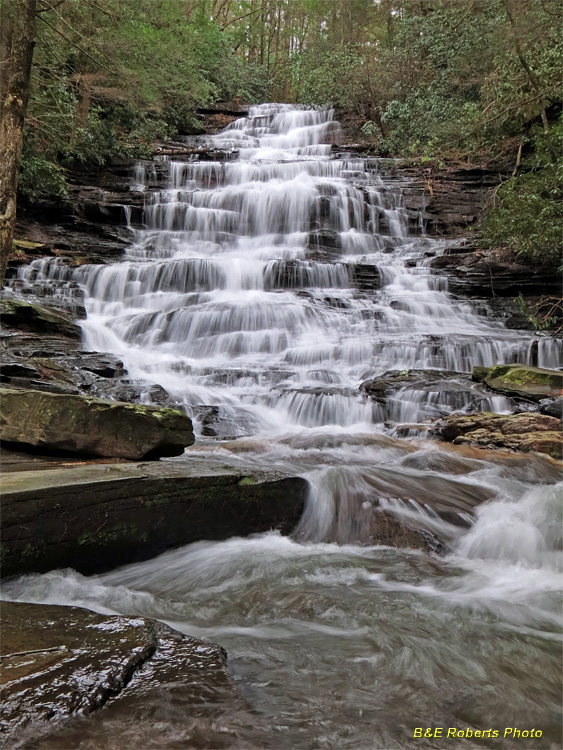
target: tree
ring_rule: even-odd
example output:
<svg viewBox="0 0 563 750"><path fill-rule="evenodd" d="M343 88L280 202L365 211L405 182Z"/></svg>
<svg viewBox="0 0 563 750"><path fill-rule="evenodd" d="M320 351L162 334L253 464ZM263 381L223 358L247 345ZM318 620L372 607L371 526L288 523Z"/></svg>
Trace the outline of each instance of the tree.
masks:
<svg viewBox="0 0 563 750"><path fill-rule="evenodd" d="M10 35L2 45L2 50L10 54L1 63L8 66L8 74L1 77L3 88L0 94L2 101L2 113L0 131L0 285L3 285L8 259L12 251L13 235L16 212L17 191L23 140L23 130L29 95L29 88L36 29L36 0L12 0L13 12L12 23L4 33ZM1 17L7 19L9 10L7 1L3 0Z"/></svg>

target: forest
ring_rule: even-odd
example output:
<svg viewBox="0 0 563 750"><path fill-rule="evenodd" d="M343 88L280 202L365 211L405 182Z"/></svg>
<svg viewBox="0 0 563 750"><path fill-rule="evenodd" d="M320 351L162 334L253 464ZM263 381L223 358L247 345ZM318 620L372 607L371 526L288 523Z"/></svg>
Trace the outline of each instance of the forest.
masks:
<svg viewBox="0 0 563 750"><path fill-rule="evenodd" d="M531 262L558 266L563 223L561 196L563 174L561 105L562 3L556 0L202 0L31 0L1 0L1 58L8 61L17 16L32 5L35 9L34 47L18 190L23 200L66 192L66 169L71 162L105 164L113 157L147 157L154 153L154 144L175 134L197 132L197 111L220 102L252 104L269 100L313 106L332 106L345 113L358 143L371 155L413 158L416 163L438 169L447 161L498 165L508 176L492 194L483 232L485 244L519 253ZM2 65L2 91L9 84L10 64Z"/></svg>

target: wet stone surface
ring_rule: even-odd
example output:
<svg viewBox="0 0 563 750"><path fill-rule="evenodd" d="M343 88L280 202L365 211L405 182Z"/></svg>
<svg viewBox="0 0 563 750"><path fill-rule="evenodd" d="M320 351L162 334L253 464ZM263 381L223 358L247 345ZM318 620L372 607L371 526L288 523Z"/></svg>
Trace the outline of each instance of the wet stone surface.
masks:
<svg viewBox="0 0 563 750"><path fill-rule="evenodd" d="M83 719L109 703L96 726L111 726L111 701L117 698L127 704L126 709L120 702L120 710L130 711L132 722L144 721L153 743L158 733L149 728L153 720L143 714L143 702L148 695L160 692L163 700L173 698L175 689L181 688L184 729L206 726L211 731L213 721L220 718L228 733L235 734L234 712L243 715L244 706L231 681L226 666L226 652L218 646L185 636L161 623L142 617L102 616L81 608L43 605L4 601L1 608L2 626L2 705L0 709L0 745L12 749L26 746L58 748L78 746ZM117 739L106 729L110 741L126 744L126 735Z"/></svg>

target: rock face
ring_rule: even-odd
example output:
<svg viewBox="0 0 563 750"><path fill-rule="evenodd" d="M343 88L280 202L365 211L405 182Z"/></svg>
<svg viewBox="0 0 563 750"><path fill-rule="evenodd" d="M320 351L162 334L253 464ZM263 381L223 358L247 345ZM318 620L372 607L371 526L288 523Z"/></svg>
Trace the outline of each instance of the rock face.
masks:
<svg viewBox="0 0 563 750"><path fill-rule="evenodd" d="M563 450L563 436L560 422L557 418L535 413L524 413L505 416L485 412L466 416L450 415L436 424L433 431L442 438L455 444L471 444L489 447L501 447L519 451L544 453L556 459L561 459Z"/></svg>
<svg viewBox="0 0 563 750"><path fill-rule="evenodd" d="M29 447L51 451L65 451L91 456L123 458L133 460L179 455L194 442L191 419L183 413L172 409L162 409L158 407L107 401L80 396L4 388L0 388L2 407L0 415L0 441L16 444L20 448Z"/></svg>
<svg viewBox="0 0 563 750"><path fill-rule="evenodd" d="M191 468L188 461L141 464L101 464L60 469L16 472L3 475L2 528L2 576L28 571L42 572L59 567L72 567L85 574L100 572L124 564L151 558L171 548L205 539L215 540L278 529L289 534L301 516L309 490L305 479L277 475L265 476L243 476L211 469Z"/></svg>
<svg viewBox="0 0 563 750"><path fill-rule="evenodd" d="M436 273L447 274L449 278L448 287L450 292L472 297L514 297L521 293L525 295L558 294L561 286L561 279L548 268L531 268L512 259L506 260L495 258L482 251L475 251L469 246L463 255L458 252L445 254L432 259L430 266Z"/></svg>
<svg viewBox="0 0 563 750"><path fill-rule="evenodd" d="M74 715L89 715L119 693L123 698L130 693L142 704L142 694L154 684L154 690L159 690L159 669L164 672L162 662L173 663L177 679L193 685L192 712L196 707L201 693L205 693L210 703L224 701L227 695L234 704L241 704L226 669L226 653L218 646L187 637L156 621L137 617L102 616L80 608L3 601L2 606L2 704L0 708L0 725L4 740L12 746L46 733L60 730L60 725ZM59 741L58 747L77 747L74 742Z"/></svg>
<svg viewBox="0 0 563 750"><path fill-rule="evenodd" d="M474 367L472 376L473 380L486 384L489 388L507 395L516 395L535 401L540 401L548 396L555 397L560 396L563 391L563 372L555 370L544 369L520 365L498 365L490 367Z"/></svg>

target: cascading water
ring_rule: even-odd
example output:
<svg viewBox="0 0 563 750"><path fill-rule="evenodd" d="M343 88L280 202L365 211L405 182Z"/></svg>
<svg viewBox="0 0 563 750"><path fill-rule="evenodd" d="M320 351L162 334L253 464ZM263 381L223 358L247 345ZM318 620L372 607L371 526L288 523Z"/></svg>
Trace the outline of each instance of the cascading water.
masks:
<svg viewBox="0 0 563 750"><path fill-rule="evenodd" d="M232 747L321 748L368 748L442 747L444 740L413 739L413 728L435 726L478 729L535 728L544 732L533 748L556 748L560 739L560 624L562 579L560 473L548 458L488 454L468 448L454 451L426 440L399 440L390 435L384 421L411 423L466 407L510 411L510 400L486 397L454 374L468 373L474 365L531 360L534 337L477 314L470 304L449 297L445 280L431 275L425 253L442 253L447 242L423 236L421 220L404 210L400 180L382 178L367 160L333 154L340 130L330 111L310 111L272 104L258 106L211 140L226 156L222 162L168 162L168 186L150 197L145 210L146 229L137 231L122 263L70 270L51 262L37 262L20 273L24 281L59 279L83 285L88 318L83 322L85 348L113 352L121 357L132 377L161 385L198 420L206 409L213 409L224 436L248 437L226 443L198 440L197 456L241 467L257 466L307 475L312 498L293 540L271 534L219 543L204 542L99 577L85 578L69 571L22 577L3 586L7 598L83 605L99 611L154 616L189 634L214 640L228 648L232 674L255 712L272 730L267 743L240 726ZM141 741L154 748L191 747L192 738L178 713L159 704L157 725L116 710L69 731L68 744L76 748L130 746ZM439 558L414 550L368 545L376 505L447 541L448 554ZM358 391L361 382L384 372L411 369L448 371L449 375L399 387L383 407ZM559 365L560 341L539 339L539 365ZM465 749L500 746L493 739L461 739ZM224 747L220 729L207 727L208 747ZM133 176L137 189L146 181L140 167ZM59 735L37 747L57 747ZM507 739L501 747L522 746Z"/></svg>
<svg viewBox="0 0 563 750"><path fill-rule="evenodd" d="M360 381L387 370L436 369L468 373L474 365L531 360L533 337L477 315L468 303L454 301L447 292L445 279L431 275L424 253L441 253L447 243L411 235L398 180L384 180L361 159L332 158L329 142L339 135L331 112L298 110L286 105L261 105L213 139L213 146L235 152L238 157L221 162L170 162L167 189L154 193L145 211L147 229L138 232L122 263L80 269L72 275L85 286L88 317L83 326L85 348L119 354L132 376L158 383L197 418L200 405L214 406L235 435L300 426L371 424L385 421L416 421L473 404L476 395L468 392L449 397L446 389L421 393L407 387L399 398L401 406L387 415L358 393ZM355 272L369 266L382 287L366 295L356 290ZM539 359L544 366L556 366L561 351L547 338L539 340ZM71 273L51 261L39 273L54 276ZM145 181L140 167L133 176L137 188ZM499 399L488 406L503 412L508 405Z"/></svg>

